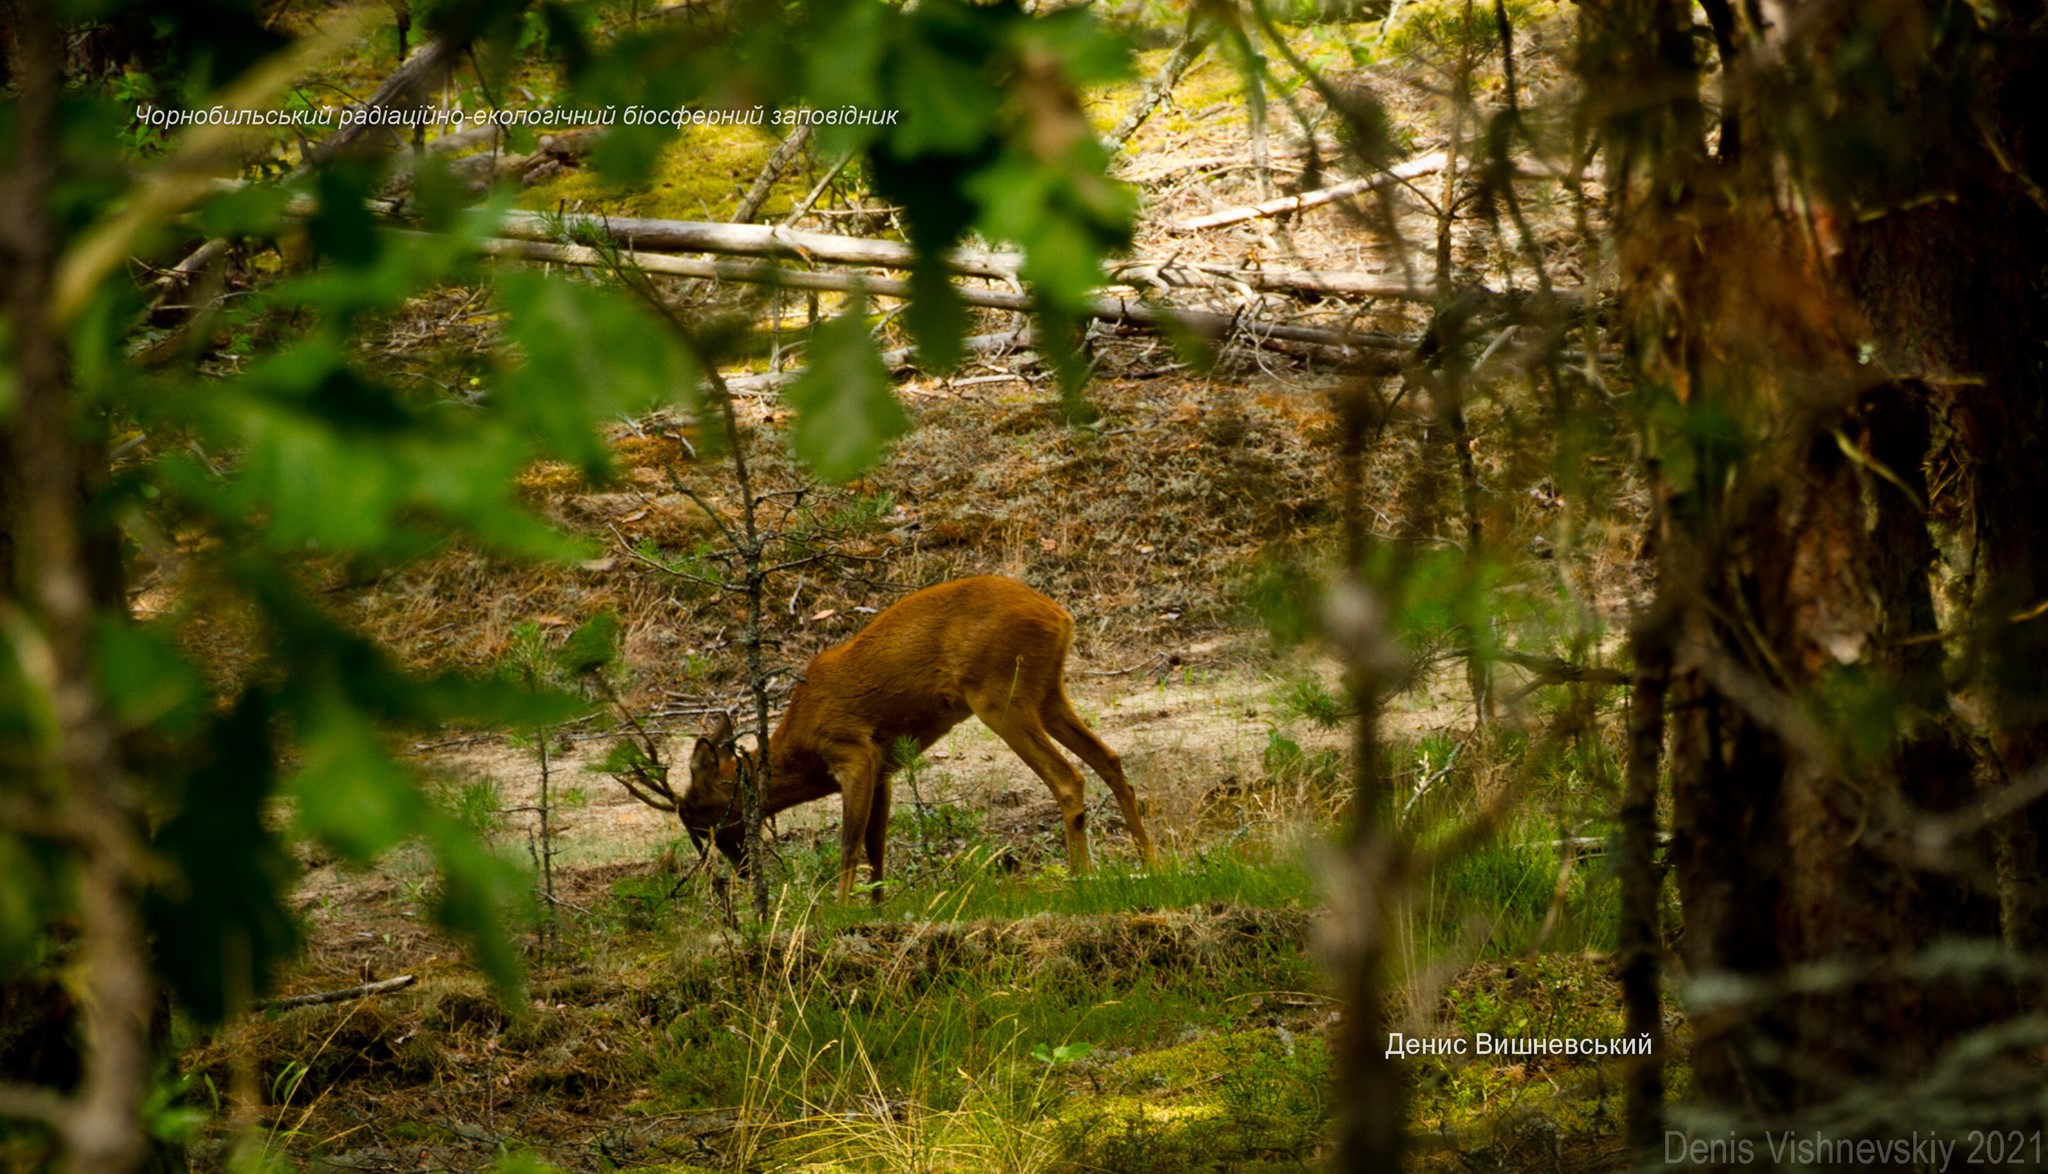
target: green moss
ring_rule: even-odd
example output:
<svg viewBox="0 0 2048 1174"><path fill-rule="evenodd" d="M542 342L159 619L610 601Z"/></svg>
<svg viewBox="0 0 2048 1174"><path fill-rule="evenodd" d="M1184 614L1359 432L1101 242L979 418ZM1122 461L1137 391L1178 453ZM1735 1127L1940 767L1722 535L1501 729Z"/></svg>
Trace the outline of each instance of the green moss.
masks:
<svg viewBox="0 0 2048 1174"><path fill-rule="evenodd" d="M610 181L588 166L568 169L521 192L518 206L541 211L563 210L670 219L727 221L776 146L773 139L755 130L741 127L707 127L686 129L664 149L647 183L629 186ZM808 188L810 181L801 167L785 172L759 217L768 221L789 210Z"/></svg>
<svg viewBox="0 0 2048 1174"><path fill-rule="evenodd" d="M1070 1159L1083 1168L1124 1170L1303 1169L1321 1147L1332 1108L1330 1059L1322 1040L1269 1028L1213 1034L1193 1042L1135 1056L1115 1064L1102 1083L1125 1091L1076 1096L1056 1115L1055 1132Z"/></svg>
<svg viewBox="0 0 2048 1174"><path fill-rule="evenodd" d="M1485 53L1499 42L1498 20L1493 5L1472 5L1459 0L1410 0L1402 6L1382 45L1381 59L1410 56L1438 46L1455 46L1466 40ZM1552 0L1508 0L1505 7L1509 20L1519 30L1534 22L1557 17L1565 7Z"/></svg>

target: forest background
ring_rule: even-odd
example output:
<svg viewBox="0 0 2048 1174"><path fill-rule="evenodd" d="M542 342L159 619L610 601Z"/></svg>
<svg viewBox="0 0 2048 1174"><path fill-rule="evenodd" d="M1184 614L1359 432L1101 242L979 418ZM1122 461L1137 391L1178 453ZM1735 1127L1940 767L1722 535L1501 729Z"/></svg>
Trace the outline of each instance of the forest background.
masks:
<svg viewBox="0 0 2048 1174"><path fill-rule="evenodd" d="M937 3L138 4L4 0L0 257L0 1160L15 1169L1293 1169L1796 1166L1782 1144L1846 1139L1907 1170L1936 1142L1993 1169L2041 1163L2048 543L2043 543L2044 9L2035 2L1631 0L1071 6ZM894 866L867 903L833 902L835 803L774 819L769 866L731 879L667 815L703 719L730 711L760 739L804 661L916 586L981 571L1021 577L1075 614L1071 691L1144 794L1163 860L1142 867L1104 806L1096 873L1066 875L1053 805L985 731L898 760ZM496 112L476 127L404 125L407 110ZM593 126L518 125L539 110L622 112Z"/></svg>

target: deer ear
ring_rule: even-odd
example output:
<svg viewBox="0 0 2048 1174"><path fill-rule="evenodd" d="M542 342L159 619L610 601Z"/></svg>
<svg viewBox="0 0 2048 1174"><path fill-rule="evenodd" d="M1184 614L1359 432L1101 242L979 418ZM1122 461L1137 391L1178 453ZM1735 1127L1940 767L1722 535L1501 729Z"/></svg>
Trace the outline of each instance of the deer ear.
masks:
<svg viewBox="0 0 2048 1174"><path fill-rule="evenodd" d="M701 737L694 742L691 754L691 772L693 781L700 778L714 778L720 761L716 744L705 738Z"/></svg>
<svg viewBox="0 0 2048 1174"><path fill-rule="evenodd" d="M723 745L733 738L733 725L730 715L719 711L706 725L703 738L715 745Z"/></svg>
<svg viewBox="0 0 2048 1174"><path fill-rule="evenodd" d="M724 746L732 738L732 724L728 715L720 712L707 724L703 736L696 740L691 753L691 768L693 779L715 777L719 769Z"/></svg>

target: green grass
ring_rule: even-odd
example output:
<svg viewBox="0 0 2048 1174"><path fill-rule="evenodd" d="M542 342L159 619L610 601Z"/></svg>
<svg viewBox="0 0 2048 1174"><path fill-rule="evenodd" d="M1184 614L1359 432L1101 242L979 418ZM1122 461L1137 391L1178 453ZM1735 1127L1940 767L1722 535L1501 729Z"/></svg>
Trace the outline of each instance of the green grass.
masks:
<svg viewBox="0 0 2048 1174"><path fill-rule="evenodd" d="M889 890L881 907L851 905L821 908L818 924L830 927L915 915L955 920L1016 919L1043 914L1069 916L1238 904L1263 908L1300 907L1314 902L1314 882L1299 860L1263 852L1212 851L1189 859L1164 859L1153 869L1126 859L1108 859L1087 875L1071 876L1057 866L1031 874L1005 874L995 862L1005 858L981 848L956 861L953 883L941 887L923 884Z"/></svg>
<svg viewBox="0 0 2048 1174"><path fill-rule="evenodd" d="M992 863L1002 857L971 828L975 840L950 861L890 890L882 905L821 900L836 866L836 847L788 855L789 874L771 927L735 934L679 925L673 984L641 1063L653 1074L636 1109L648 1114L739 1107L745 1145L758 1161L838 1169L1071 1169L1101 1162L1103 1137L1152 1138L1159 1153L1312 1150L1324 1126L1320 1109L1304 1117L1276 1090L1326 1088L1323 1077L1273 1075L1299 1056L1311 1074L1327 1063L1320 1045L1281 1044L1270 1026L1276 1007L1299 1020L1324 1013L1305 937L1314 884L1300 861L1274 852L1213 852L1147 869L1112 859L1088 877L1007 874ZM1155 1101L1160 1079L1207 1105L1180 1123L1161 1123L1133 1105ZM609 918L647 924L648 877L618 881ZM1219 1133L1226 1091L1273 1102L1260 1122ZM1221 1081L1238 1052L1253 1083ZM1116 1129L1088 1124L1120 1104ZM1234 1040L1249 1040L1188 1050L1188 1040ZM870 1112L877 1103L898 1106L890 1116Z"/></svg>
<svg viewBox="0 0 2048 1174"><path fill-rule="evenodd" d="M699 952L700 981L719 991L665 1021L649 1064L656 1074L641 1111L656 1113L738 1106L758 1125L756 1160L834 1169L1224 1170L1309 1168L1321 1151L1333 1101L1321 982L1300 928L1260 941L1256 909L1284 918L1316 904L1315 883L1302 860L1273 850L1214 851L1145 869L1114 859L1087 877L1004 874L975 826L967 850L888 891L881 906L818 900L837 864L835 847L794 855L775 928L724 961L715 949ZM1406 922L1417 965L1468 950L1483 961L1441 999L1447 1028L1507 1035L1611 1035L1598 964L1581 951L1612 937L1611 888L1596 860L1577 864L1543 954L1527 959L1557 892L1557 854L1499 837L1422 874ZM1485 1119L1490 1107L1523 1096L1533 1073L1509 1064L1417 1064L1419 1118L1460 1129ZM1175 936L1194 924L1238 916L1246 927L1193 947ZM1030 1152L998 1160L987 1148L997 1136ZM863 1106L896 1105L886 1118Z"/></svg>
<svg viewBox="0 0 2048 1174"><path fill-rule="evenodd" d="M1582 857L1573 864L1554 925L1546 938L1541 932L1556 899L1561 854L1554 848L1522 847L1504 837L1482 844L1419 875L1410 900L1411 920L1420 953L1435 957L1454 950L1475 932L1485 932L1478 957L1517 957L1539 946L1547 950L1610 951L1615 941L1617 888L1604 856Z"/></svg>
<svg viewBox="0 0 2048 1174"><path fill-rule="evenodd" d="M1159 1048L1190 1032L1233 1030L1252 996L1313 986L1316 978L1298 949L1232 962L1219 973L1188 965L1094 979L1062 961L1035 971L1022 963L952 968L914 992L820 986L802 999L780 998L733 1022L717 1008L699 1008L670 1022L655 1087L663 1094L650 1110L689 1109L741 1103L761 1074L749 1057L771 1042L791 1057L773 1085L772 1114L793 1119L811 1110L840 1111L876 1086L938 1109L957 1108L979 1072L1034 1064L1032 1050L1086 1043L1099 1055Z"/></svg>
<svg viewBox="0 0 2048 1174"><path fill-rule="evenodd" d="M463 1085L488 1035L521 1093L656 1127L671 1114L708 1114L737 1123L713 1143L720 1169L1129 1172L1313 1169L1327 1157L1337 1019L1308 937L1323 874L1294 833L1239 832L1142 868L1118 834L1100 838L1097 870L1081 878L1036 862L1057 849L1055 832L1023 844L997 836L978 807L917 802L900 784L883 901L834 901L839 851L834 830L788 830L781 842L771 923L729 922L701 876L683 885L654 869L621 876L572 920L536 982L535 1013L516 1022L491 1020L481 982L438 987L411 1013L400 996L355 1013L363 1040L407 1039L384 1079ZM1613 944L1615 886L1598 854L1577 860L1560 892L1558 850L1529 843L1605 831L1598 818L1566 818L1608 768L1603 749L1438 735L1389 746L1389 820L1414 838L1417 864L1394 928L1390 1007L1404 1031L1514 1037L1612 1037L1621 1031L1606 952ZM1431 1056L1411 1060L1413 1125L1494 1155L1500 1168L1521 1168L1557 1140L1574 1153L1597 1149L1616 1129L1605 1078L1569 1059ZM1282 725L1248 791L1301 819L1304 795L1342 816L1351 780L1340 755ZM347 1050L324 1043L340 1011L277 1021L273 1054L310 1064ZM1487 810L1503 826L1477 839L1469 832Z"/></svg>

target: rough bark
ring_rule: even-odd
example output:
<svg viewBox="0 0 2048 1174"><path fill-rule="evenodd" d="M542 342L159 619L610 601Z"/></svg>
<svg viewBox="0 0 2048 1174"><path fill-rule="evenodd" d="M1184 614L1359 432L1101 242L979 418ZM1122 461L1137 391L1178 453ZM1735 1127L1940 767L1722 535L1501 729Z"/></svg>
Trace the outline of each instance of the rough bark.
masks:
<svg viewBox="0 0 2048 1174"><path fill-rule="evenodd" d="M1630 1150L1640 1157L1654 1154L1664 1131L1664 1034L1662 1028L1662 977L1661 874L1655 856L1658 840L1658 809L1665 724L1664 709L1672 661L1673 621L1671 604L1660 598L1637 623L1631 637L1634 670L1629 704L1627 756L1615 868L1622 892L1617 931L1617 974L1624 1006L1624 1037L1649 1039L1650 1051L1632 1062L1626 1089L1626 1137Z"/></svg>
<svg viewBox="0 0 2048 1174"><path fill-rule="evenodd" d="M1967 470L1969 508L1956 512L1981 560L1979 606L1961 621L1975 628L1967 653L1990 698L1997 765L2007 778L2018 778L2048 759L2048 696L2041 669L2048 664L2048 623L2012 621L2048 594L2048 462L2048 380L2021 340L2048 337L2048 318L2029 282L2048 265L2048 213L2021 194L1974 181L1965 172L1958 204L1902 211L1855 227L1846 234L1844 266L1849 288L1891 367L1920 374L1898 393L1904 402L1888 407L1882 433L1897 450L1906 434L1917 444L1938 419ZM2036 953L2048 947L2048 806L2034 804L2000 826L2004 931L2015 946ZM1933 631L1933 599L1915 582L1902 593L1901 633ZM1922 644L1914 675L1929 688L1940 668L1938 643ZM1898 452L1887 462L1925 496L1925 476ZM1932 810L1950 810L1965 798L1944 789L1918 796ZM1968 774L1959 745L1937 760L1951 778ZM1911 528L1904 541L1926 543L1924 527ZM2008 263L1983 265L1986 257L2004 257ZM1940 770L1915 773L1934 781Z"/></svg>
<svg viewBox="0 0 2048 1174"><path fill-rule="evenodd" d="M2038 586L2041 389L2015 340L2042 336L2027 282L2042 270L2039 215L1927 152L1914 161L1955 199L1921 201L1860 174L1805 174L1801 200L1786 200L1780 163L1803 142L1791 124L1745 123L1739 161L1708 159L1693 64L1670 35L1687 26L1683 5L1625 2L1585 7L1607 53L1608 83L1679 95L1663 106L1606 111L1623 265L1622 307L1647 359L1643 374L1689 419L1731 421L1726 441L1683 430L1655 441L1681 471L1660 561L1682 589L1683 620L1672 676L1673 867L1684 907L1686 967L1695 978L1717 976L1731 996L1694 1009L1693 1081L1700 1099L1758 1122L1843 1103L1860 1087L1899 1088L1925 1075L1935 1056L1965 1032L2000 1020L2009 1004L1996 988L1916 967L1945 936L1989 937L1999 925L1978 839L1936 861L1913 854L1916 829L1978 796L1969 748L1952 715L1933 579L1937 562L1924 467L1949 395L1977 386L1962 415L1993 414L2001 435L1973 434L1978 520L1991 574L1989 618L2009 617ZM2028 766L2027 721L2039 722L2041 650L2006 622L1985 662L2012 666L1998 719L2012 767ZM1833 38L1802 39L1793 69L1834 80ZM1939 127L1941 110L1932 105L1888 114L1895 125ZM1804 156L1808 167L1851 167L1854 159ZM2019 261L1987 282L1985 257ZM1959 126L1935 138L1954 144L1972 135ZM1815 106L1856 111L1832 95Z"/></svg>
<svg viewBox="0 0 2048 1174"><path fill-rule="evenodd" d="M43 786L23 789L47 806L44 817L76 861L74 900L78 1055L76 1078L67 1098L47 1103L70 1170L117 1174L138 1168L152 1153L140 1119L143 1089L154 1062L153 1008L158 1006L141 922L136 871L142 854L138 804L115 731L97 696L89 641L95 611L120 602L119 563L107 535L87 523L86 491L104 479L104 450L82 439L53 305L62 234L51 209L59 173L60 30L45 0L21 0L17 7L15 74L18 84L13 163L0 186L0 265L18 410L5 436L11 470L0 495L9 539L8 592L28 618L41 654L32 685L44 694L57 738L37 765Z"/></svg>

